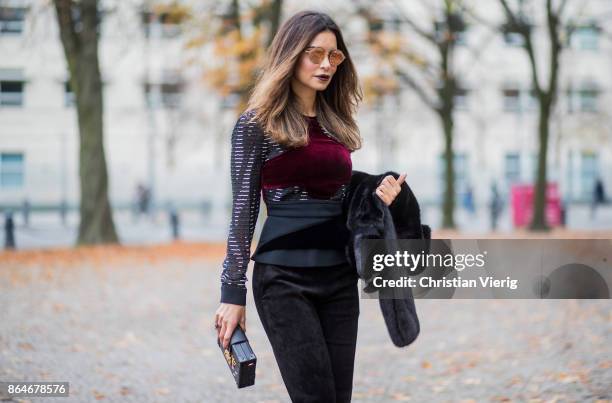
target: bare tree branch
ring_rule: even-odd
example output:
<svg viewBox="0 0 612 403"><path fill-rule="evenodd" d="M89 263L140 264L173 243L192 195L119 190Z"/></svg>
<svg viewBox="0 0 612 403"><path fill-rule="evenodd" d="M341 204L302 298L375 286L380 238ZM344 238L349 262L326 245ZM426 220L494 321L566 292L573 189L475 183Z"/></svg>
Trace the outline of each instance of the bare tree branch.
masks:
<svg viewBox="0 0 612 403"><path fill-rule="evenodd" d="M416 80L407 73L400 69L396 69L394 73L413 89L417 94L422 101L430 108L435 111L439 113L440 109L438 103L429 97L423 87L417 84Z"/></svg>
<svg viewBox="0 0 612 403"><path fill-rule="evenodd" d="M398 14L401 18L401 21L407 23L411 28L414 31L422 37L432 43L437 44L437 40L434 34L425 30L417 25L411 18L406 15L403 9L397 0L392 0L395 6L396 10L398 10Z"/></svg>
<svg viewBox="0 0 612 403"><path fill-rule="evenodd" d="M505 14L508 20L513 24L518 25L516 16L509 6L506 0L500 0L500 2L504 8Z"/></svg>
<svg viewBox="0 0 612 403"><path fill-rule="evenodd" d="M559 15L553 11L552 0L547 0L546 7L549 37L551 41L550 54L551 59L549 84L547 90L547 94L550 96L555 95L557 86L559 65L559 55L561 51L561 46L559 34L560 21L559 20Z"/></svg>
<svg viewBox="0 0 612 403"><path fill-rule="evenodd" d="M538 71L538 65L535 54L531 33L531 28L521 15L520 18L509 6L507 0L499 0L505 12L508 28L521 35L524 41L524 46L528 54L530 62L530 66L532 73L533 85L536 92L539 97L542 93Z"/></svg>
<svg viewBox="0 0 612 403"><path fill-rule="evenodd" d="M73 68L75 65L75 58L71 56L77 53L80 45L79 37L74 30L74 23L72 15L72 10L73 4L72 0L55 0L54 3L55 7L60 23L59 22L60 37L64 46L68 64Z"/></svg>
<svg viewBox="0 0 612 403"><path fill-rule="evenodd" d="M481 43L476 46L471 46L467 49L472 55L470 64L459 72L458 70L456 73L457 76L463 76L468 74L473 68L481 63L481 56L487 49L489 45L493 44L497 36L498 32L497 31L493 32L490 32L488 36L483 39Z"/></svg>
<svg viewBox="0 0 612 403"><path fill-rule="evenodd" d="M557 11L556 13L560 18L563 14L564 10L566 7L568 3L568 1L566 0L562 0L560 6L559 6Z"/></svg>
<svg viewBox="0 0 612 403"><path fill-rule="evenodd" d="M473 19L479 24L483 26L488 28L490 31L494 31L497 34L499 31L499 27L497 24L493 23L487 19L477 14L475 10L471 8L465 7L463 10L464 15L471 17Z"/></svg>
<svg viewBox="0 0 612 403"><path fill-rule="evenodd" d="M534 89L539 96L542 92L542 86L541 88L538 70L538 64L535 55L532 38L531 39L531 34L527 33L522 35L525 41L525 47L527 51L530 62L530 65L532 73Z"/></svg>

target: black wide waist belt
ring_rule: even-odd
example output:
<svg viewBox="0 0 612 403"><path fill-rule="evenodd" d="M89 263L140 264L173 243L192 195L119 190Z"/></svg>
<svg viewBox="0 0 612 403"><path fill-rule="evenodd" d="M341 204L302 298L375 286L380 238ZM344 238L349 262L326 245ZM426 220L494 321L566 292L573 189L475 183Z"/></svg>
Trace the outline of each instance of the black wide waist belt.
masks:
<svg viewBox="0 0 612 403"><path fill-rule="evenodd" d="M345 248L348 238L348 234L342 212L342 201L336 200L291 200L268 203L268 215L261 232L256 250L250 258L257 262L291 266L325 266L346 263Z"/></svg>
<svg viewBox="0 0 612 403"><path fill-rule="evenodd" d="M287 200L289 201L271 202L267 207L268 216L289 217L334 217L342 214L342 201L336 200Z"/></svg>

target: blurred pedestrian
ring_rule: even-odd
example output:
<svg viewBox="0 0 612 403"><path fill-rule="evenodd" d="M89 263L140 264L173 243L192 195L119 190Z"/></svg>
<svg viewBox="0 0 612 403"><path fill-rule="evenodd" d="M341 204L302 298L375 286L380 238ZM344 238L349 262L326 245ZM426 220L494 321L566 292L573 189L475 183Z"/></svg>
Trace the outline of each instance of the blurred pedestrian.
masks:
<svg viewBox="0 0 612 403"><path fill-rule="evenodd" d="M168 202L167 211L168 211L169 221L171 229L172 237L173 240L178 240L180 237L180 221L178 212L173 202Z"/></svg>
<svg viewBox="0 0 612 403"><path fill-rule="evenodd" d="M64 226L66 225L67 221L68 205L66 200L62 200L60 203L59 209L61 221Z"/></svg>
<svg viewBox="0 0 612 403"><path fill-rule="evenodd" d="M594 183L592 202L591 207L591 219L595 218L596 210L599 204L605 204L606 198L605 191L602 179L599 176Z"/></svg>
<svg viewBox="0 0 612 403"><path fill-rule="evenodd" d="M206 221L210 219L210 217L212 205L211 201L207 199L208 200L203 200L201 204L201 209L202 217L203 221Z"/></svg>
<svg viewBox="0 0 612 403"><path fill-rule="evenodd" d="M465 191L463 195L463 205L467 212L472 215L475 213L475 209L473 193L473 189L471 185L467 183Z"/></svg>
<svg viewBox="0 0 612 403"><path fill-rule="evenodd" d="M146 186L139 182L136 187L135 198L134 219L138 218L142 215L148 215L150 207L150 196L151 192Z"/></svg>
<svg viewBox="0 0 612 403"><path fill-rule="evenodd" d="M560 217L561 225L562 227L566 227L567 223L567 217L568 203L566 199L562 198L560 202Z"/></svg>
<svg viewBox="0 0 612 403"><path fill-rule="evenodd" d="M27 198L25 198L22 203L22 212L24 224L25 228L29 226L29 221L31 208L31 204Z"/></svg>
<svg viewBox="0 0 612 403"><path fill-rule="evenodd" d="M494 181L491 186L491 197L489 205L490 210L491 226L492 231L496 231L497 227L497 223L502 207L502 202L497 186L497 185Z"/></svg>
<svg viewBox="0 0 612 403"><path fill-rule="evenodd" d="M12 211L8 210L5 214L5 222L4 226L5 232L5 249L7 250L16 249L15 234L15 228L13 216Z"/></svg>

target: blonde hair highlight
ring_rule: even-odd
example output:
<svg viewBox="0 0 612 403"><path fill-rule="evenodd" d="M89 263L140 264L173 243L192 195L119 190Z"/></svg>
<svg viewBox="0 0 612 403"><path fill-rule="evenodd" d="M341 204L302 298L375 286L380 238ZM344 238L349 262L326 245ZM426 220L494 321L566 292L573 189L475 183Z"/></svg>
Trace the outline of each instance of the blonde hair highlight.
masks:
<svg viewBox="0 0 612 403"><path fill-rule="evenodd" d="M339 141L352 151L361 148L361 137L354 117L359 103L363 98L355 68L338 27L327 14L311 11L303 11L293 16L282 25L274 38L268 51L265 65L259 76L249 100L247 108L255 110L252 119L258 122L272 139L282 145L290 147L297 147L306 145L308 141L308 125L299 108L297 97L291 89L291 83L296 65L300 56L317 34L324 31L330 31L335 34L339 48L347 58L338 67L328 87L323 91L318 91L316 95L315 108L319 123Z"/></svg>

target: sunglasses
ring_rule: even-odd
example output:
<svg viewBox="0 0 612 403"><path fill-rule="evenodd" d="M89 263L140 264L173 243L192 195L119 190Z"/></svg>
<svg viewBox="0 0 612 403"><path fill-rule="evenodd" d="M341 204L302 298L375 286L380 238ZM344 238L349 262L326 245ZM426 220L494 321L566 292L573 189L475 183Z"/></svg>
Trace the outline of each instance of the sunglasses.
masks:
<svg viewBox="0 0 612 403"><path fill-rule="evenodd" d="M311 62L315 64L321 64L325 58L327 52L324 48L320 47L316 47L310 46L305 51L308 55ZM335 67L341 64L346 58L342 51L336 49L330 51L328 56L329 62L331 66Z"/></svg>

